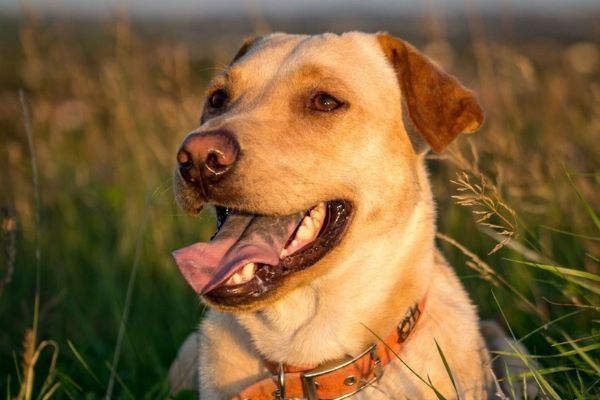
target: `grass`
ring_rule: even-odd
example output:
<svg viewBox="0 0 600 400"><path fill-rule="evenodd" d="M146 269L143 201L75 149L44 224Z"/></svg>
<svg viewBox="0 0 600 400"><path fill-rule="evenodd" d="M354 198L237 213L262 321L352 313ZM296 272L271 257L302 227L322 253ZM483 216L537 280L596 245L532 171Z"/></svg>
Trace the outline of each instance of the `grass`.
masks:
<svg viewBox="0 0 600 400"><path fill-rule="evenodd" d="M0 204L2 223L0 270L0 390L4 398L166 398L166 371L184 337L195 328L203 310L169 258L170 251L211 234L212 222L207 214L196 220L183 215L174 204L171 185L174 152L184 133L196 126L205 78L229 57L199 59L184 43L140 36L126 19L95 28L94 34L63 23L51 24L33 18L18 28L19 39L0 93L3 105L0 115ZM569 58L575 43L553 43L550 53L544 45L510 44L473 37L469 43L440 42L452 56L446 66L477 91L488 113L486 128L471 137L460 139L443 157L431 157L430 163L439 209L440 245L453 263L485 318L498 318L532 353L531 372L549 398L600 399L600 219L598 207L600 173L598 133L600 129L600 66L590 70L572 67L579 60Z"/></svg>

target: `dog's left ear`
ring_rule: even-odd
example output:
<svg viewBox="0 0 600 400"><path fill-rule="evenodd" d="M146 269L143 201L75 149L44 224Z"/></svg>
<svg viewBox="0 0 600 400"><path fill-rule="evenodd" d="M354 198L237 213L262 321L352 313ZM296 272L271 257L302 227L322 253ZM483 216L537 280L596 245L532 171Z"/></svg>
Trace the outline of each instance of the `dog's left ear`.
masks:
<svg viewBox="0 0 600 400"><path fill-rule="evenodd" d="M261 38L260 36L253 36L245 38L245 39L242 45L238 51L235 55L230 63L230 65L235 63L235 62L241 58L246 54L247 54L251 47L258 42Z"/></svg>
<svg viewBox="0 0 600 400"><path fill-rule="evenodd" d="M408 109L408 114L413 125L424 138L431 148L437 153L441 152L455 137L462 133L472 133L480 127L484 118L483 112L473 92L465 88L453 77L439 69L424 55L407 43L391 36L386 33L378 33L377 38L384 53L394 68L403 95Z"/></svg>

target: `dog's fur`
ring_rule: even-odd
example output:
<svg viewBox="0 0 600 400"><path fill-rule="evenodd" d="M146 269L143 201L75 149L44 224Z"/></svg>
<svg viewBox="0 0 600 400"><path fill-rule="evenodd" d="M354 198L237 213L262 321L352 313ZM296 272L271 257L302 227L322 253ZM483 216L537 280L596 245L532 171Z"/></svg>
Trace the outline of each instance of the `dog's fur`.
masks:
<svg viewBox="0 0 600 400"><path fill-rule="evenodd" d="M476 310L450 266L434 246L435 209L424 161L427 150L442 151L458 134L477 130L484 118L475 96L407 43L383 33L373 34L354 33L311 36L274 34L247 41L229 67L212 81L208 94L224 88L230 96L228 106L218 112L205 111L198 133L219 129L231 131L239 143L241 155L226 180L219 182L219 196L204 198L176 172L175 193L184 209L195 213L205 200L258 214L285 215L307 209L324 200L345 199L353 205L353 217L340 243L312 267L289 276L272 294L239 309L212 303L197 337L193 335L183 347L169 374L175 388L186 387L199 368L199 389L201 399L228 399L252 383L271 375L263 361L296 365L315 365L360 353L393 330L409 307L426 297L425 308L415 329L396 360L387 366L381 380L356 395L356 399L436 399L439 393L446 398L487 399L494 390L489 356L480 331ZM344 105L332 112L314 112L309 105L316 93L328 93ZM196 353L196 339L199 343L199 362ZM437 345L448 364L447 370Z"/></svg>

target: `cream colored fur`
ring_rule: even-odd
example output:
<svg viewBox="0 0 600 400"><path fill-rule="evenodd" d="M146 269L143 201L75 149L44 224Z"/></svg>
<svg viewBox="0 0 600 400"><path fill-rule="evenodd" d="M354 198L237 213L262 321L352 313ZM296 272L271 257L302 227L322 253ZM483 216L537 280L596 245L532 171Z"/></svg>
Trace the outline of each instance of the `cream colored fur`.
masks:
<svg viewBox="0 0 600 400"><path fill-rule="evenodd" d="M435 212L421 144L407 132L407 112L397 74L376 35L351 33L312 37L274 34L249 46L249 50L213 82L212 87L226 87L239 96L234 108L223 114L206 120L200 130L223 129L234 132L246 157L236 169L236 181L228 189L235 192L239 208L258 213L285 214L309 208L320 201L342 198L355 204L353 219L341 243L314 266L290 278L274 298L245 311L210 309L203 321L198 335L187 340L171 370L170 379L175 389L196 385L202 399L227 399L252 383L269 376L262 359L296 365L315 365L362 352L368 345L389 334L411 305L427 296L423 314L397 360L388 365L381 380L352 398L361 399L437 399L436 391L448 399L488 399L492 385L490 361L479 327L476 310L450 267L434 246ZM322 119L303 113L303 98L313 88L336 91L332 94L350 104L343 114ZM175 183L180 204L194 203L194 195L180 181ZM186 379L191 364L198 369L199 378ZM448 362L454 385L437 349L438 345Z"/></svg>

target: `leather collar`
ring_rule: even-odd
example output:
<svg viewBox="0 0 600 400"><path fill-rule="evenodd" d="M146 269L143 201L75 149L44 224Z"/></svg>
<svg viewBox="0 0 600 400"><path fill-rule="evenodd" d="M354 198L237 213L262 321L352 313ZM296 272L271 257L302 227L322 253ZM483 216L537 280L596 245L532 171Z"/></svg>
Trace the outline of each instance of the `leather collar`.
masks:
<svg viewBox="0 0 600 400"><path fill-rule="evenodd" d="M362 390L377 381L382 376L384 367L397 357L405 342L413 331L419 318L424 310L426 297L424 299L410 307L402 320L385 340L380 340L372 345L362 353L353 358L326 364L313 368L309 368L272 363L265 360L265 366L272 372L271 376L251 385L232 398L232 400L285 400L296 399L319 400L333 400L346 398Z"/></svg>

